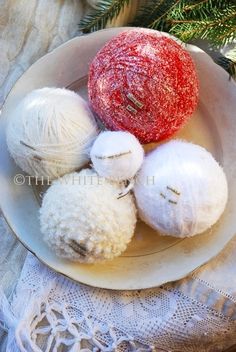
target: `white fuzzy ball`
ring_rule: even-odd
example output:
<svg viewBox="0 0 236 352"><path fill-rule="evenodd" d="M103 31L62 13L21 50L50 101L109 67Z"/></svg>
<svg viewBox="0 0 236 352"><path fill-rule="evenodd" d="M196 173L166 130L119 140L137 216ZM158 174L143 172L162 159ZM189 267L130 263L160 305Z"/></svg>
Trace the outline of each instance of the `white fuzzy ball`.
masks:
<svg viewBox="0 0 236 352"><path fill-rule="evenodd" d="M99 178L96 172L86 168L79 173L71 173L55 181L45 194L40 212L41 231L47 244L54 250L59 257L66 258L70 260L91 263L112 259L120 254L125 250L133 235L136 223L136 210L133 196L129 194L122 198L118 199L118 195L121 190L120 184L112 183L107 180Z"/></svg>
<svg viewBox="0 0 236 352"><path fill-rule="evenodd" d="M133 178L141 166L144 156L144 151L141 145L135 136L127 132L117 131L115 132L107 131L101 133L98 137L94 143L90 153L91 158L94 168L100 176L116 181L129 180Z"/></svg>
<svg viewBox="0 0 236 352"><path fill-rule="evenodd" d="M58 88L42 88L31 92L21 101L15 109L13 114L9 118L9 123L7 129L7 142L10 153L19 167L31 176L43 177L53 179L79 168L88 162L90 147L97 135L97 127L93 116L88 107L87 103L77 94L70 90Z"/></svg>
<svg viewBox="0 0 236 352"><path fill-rule="evenodd" d="M177 140L173 140L157 148L148 155L145 159L137 180L134 190L140 217L144 221L152 227L164 234L168 234L178 237L186 237L195 235L203 232L213 225L219 219L225 208L228 195L227 181L223 170L215 160L211 154L202 147L182 141Z"/></svg>

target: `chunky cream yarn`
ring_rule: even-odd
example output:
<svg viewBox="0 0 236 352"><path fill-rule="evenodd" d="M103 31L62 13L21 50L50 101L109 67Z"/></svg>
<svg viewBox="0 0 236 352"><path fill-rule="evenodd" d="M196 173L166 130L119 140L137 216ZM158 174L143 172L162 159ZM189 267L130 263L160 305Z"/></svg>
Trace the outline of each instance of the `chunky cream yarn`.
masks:
<svg viewBox="0 0 236 352"><path fill-rule="evenodd" d="M206 151L203 147L182 141L174 140L158 147L146 157L140 172L134 189L138 208L141 219L155 229L163 233L179 237L186 237L195 235L204 231L210 227L219 219L225 208L228 194L226 177L222 169L209 152Z"/></svg>
<svg viewBox="0 0 236 352"><path fill-rule="evenodd" d="M40 212L41 231L47 244L52 248L59 257L66 258L70 260L91 263L108 260L120 255L125 250L133 235L136 223L136 210L133 196L129 194L122 198L118 199L118 195L121 190L121 186L117 183L112 183L103 178L99 178L96 172L90 169L85 169L78 173L73 173L66 175L59 179L54 181L52 185L45 194Z"/></svg>
<svg viewBox="0 0 236 352"><path fill-rule="evenodd" d="M7 129L7 142L10 153L19 167L31 176L43 177L53 179L79 168L88 162L90 147L97 135L97 127L93 116L88 107L87 103L76 93L66 89L56 88L44 88L35 90L30 93L19 103L14 112L9 118L9 123Z"/></svg>
<svg viewBox="0 0 236 352"><path fill-rule="evenodd" d="M133 178L141 166L144 156L144 151L141 145L135 136L128 132L116 131L117 132L105 131L99 135L94 143L90 153L91 158L94 168L100 176L113 180L118 181L129 180Z"/></svg>

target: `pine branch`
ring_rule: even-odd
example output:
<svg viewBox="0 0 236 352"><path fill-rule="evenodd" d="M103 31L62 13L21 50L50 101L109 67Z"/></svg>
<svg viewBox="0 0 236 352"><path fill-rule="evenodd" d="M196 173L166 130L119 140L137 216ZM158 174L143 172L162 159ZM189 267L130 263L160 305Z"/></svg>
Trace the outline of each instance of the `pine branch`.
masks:
<svg viewBox="0 0 236 352"><path fill-rule="evenodd" d="M225 57L231 60L236 64L236 44L233 49L232 49L227 52L226 51Z"/></svg>
<svg viewBox="0 0 236 352"><path fill-rule="evenodd" d="M88 33L92 31L94 31L105 28L108 22L118 17L118 16L125 6L129 4L132 0L102 0L97 4L97 8L90 13L80 22L79 27L84 33Z"/></svg>
<svg viewBox="0 0 236 352"><path fill-rule="evenodd" d="M178 1L173 1L168 7L166 4L166 10L163 10L163 13L155 20L148 26L153 29L159 28L158 27L162 22L168 14L170 12L174 9L181 0L176 0Z"/></svg>
<svg viewBox="0 0 236 352"><path fill-rule="evenodd" d="M223 46L228 40L232 40L234 36L233 33L229 33L236 22L236 4L232 1L209 1L204 3L194 4L194 12L192 7L190 12L183 11L182 17L177 14L172 13L172 18L170 19L171 33L177 36L182 40L187 41L199 38L206 39L215 46Z"/></svg>
<svg viewBox="0 0 236 352"><path fill-rule="evenodd" d="M222 55L217 61L218 64L220 65L229 73L230 77L234 78L236 81L236 46L233 46L235 47L227 52L226 52L225 56Z"/></svg>
<svg viewBox="0 0 236 352"><path fill-rule="evenodd" d="M201 0L198 2L194 1L194 3L192 4L188 4L184 6L183 11L184 12L188 11L192 11L197 7L201 6L202 5L209 4L209 0Z"/></svg>
<svg viewBox="0 0 236 352"><path fill-rule="evenodd" d="M139 11L132 25L140 27L144 27L151 28L168 32L176 36L180 39L185 42L199 38L208 40L213 46L218 47L222 46L236 38L236 0L147 0L145 5ZM105 28L108 22L116 18L126 6L137 0L100 0L97 5L97 9L86 16L80 23L80 29L85 33L95 30Z"/></svg>
<svg viewBox="0 0 236 352"><path fill-rule="evenodd" d="M165 20L165 19L167 15L181 0L150 0L146 6L141 7L133 23L131 24L134 26L140 26L145 27L162 30L168 30L168 26Z"/></svg>
<svg viewBox="0 0 236 352"><path fill-rule="evenodd" d="M216 63L226 70L229 74L229 79L233 78L236 79L236 60L234 61L222 55L216 61Z"/></svg>
<svg viewBox="0 0 236 352"><path fill-rule="evenodd" d="M222 6L217 5L213 4L210 8L205 10L204 14L198 9L195 15L191 14L184 17L184 19L173 15L169 21L170 25L170 33L175 35L179 37L182 41L187 41L199 38L206 39L212 44L216 47L222 46L236 38L236 4L231 4L224 2Z"/></svg>
<svg viewBox="0 0 236 352"><path fill-rule="evenodd" d="M198 7L199 9L200 7L204 10L211 2L211 0L191 0L187 1L179 0L149 0L147 5L141 8L132 25L141 26L162 30L165 28L170 29L170 25L169 21L174 15L179 17L177 18L184 19L187 13L193 13L194 8ZM219 0L220 2L224 0Z"/></svg>

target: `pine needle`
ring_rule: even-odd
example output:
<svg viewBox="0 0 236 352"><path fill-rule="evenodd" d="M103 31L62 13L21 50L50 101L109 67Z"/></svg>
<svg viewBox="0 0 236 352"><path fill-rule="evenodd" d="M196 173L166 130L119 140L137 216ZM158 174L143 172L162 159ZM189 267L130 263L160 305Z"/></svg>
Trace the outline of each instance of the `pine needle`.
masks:
<svg viewBox="0 0 236 352"><path fill-rule="evenodd" d="M117 18L120 13L124 8L127 5L132 1L129 0L101 0L97 5L96 9L95 9L90 13L86 16L82 20L79 25L80 30L81 30L85 33L87 33L101 29L105 28L108 22L113 20L113 19Z"/></svg>
<svg viewBox="0 0 236 352"><path fill-rule="evenodd" d="M218 48L236 39L236 0L147 0L145 5L141 7L134 21L131 25L141 27L151 28L168 32L176 36L183 41L186 42L197 39L205 39L213 46ZM96 30L105 28L108 22L116 18L124 9L126 5L132 4L133 0L100 0L97 5L97 8L85 17L80 23L80 29L86 33Z"/></svg>
<svg viewBox="0 0 236 352"><path fill-rule="evenodd" d="M221 55L216 61L216 63L223 67L229 74L229 76L235 79L236 81L236 43L232 50L230 50L226 52L225 56Z"/></svg>

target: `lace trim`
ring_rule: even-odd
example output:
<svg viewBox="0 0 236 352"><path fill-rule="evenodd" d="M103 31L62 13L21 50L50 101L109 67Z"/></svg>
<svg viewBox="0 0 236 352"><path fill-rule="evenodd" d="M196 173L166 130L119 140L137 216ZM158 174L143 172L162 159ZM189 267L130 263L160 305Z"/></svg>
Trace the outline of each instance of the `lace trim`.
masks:
<svg viewBox="0 0 236 352"><path fill-rule="evenodd" d="M45 291L31 297L30 303L23 316L17 318L13 312L5 296L1 292L0 309L0 320L5 330L8 329L9 338L8 347L8 352L13 352L17 351L24 352L52 352L59 351L61 347L66 352L75 352L79 351L84 352L109 352L113 351L120 352L150 352L155 351L154 347L142 344L134 340L132 336L119 330L111 324L104 323L88 313L76 309L72 306L46 299L52 290L48 290L45 295ZM24 292L21 293L24 298ZM29 295L27 290L26 295Z"/></svg>
<svg viewBox="0 0 236 352"><path fill-rule="evenodd" d="M236 298L229 294L228 294L225 292L215 287L206 281L198 277L193 274L192 273L192 278L196 280L209 288L215 291L216 291L223 296L229 299L233 302L236 303Z"/></svg>
<svg viewBox="0 0 236 352"><path fill-rule="evenodd" d="M133 291L114 291L98 289L75 283L51 271L30 255L27 259L14 296L10 305L6 300L1 305L6 307L1 307L0 320L5 321L9 327L9 334L7 352L50 352L79 351L87 352L91 351L118 352L142 351L203 352L219 352L236 343L236 323L222 314L200 302L194 292L182 293L178 287L179 283L171 284L149 290Z"/></svg>
<svg viewBox="0 0 236 352"><path fill-rule="evenodd" d="M170 284L162 286L161 287L184 298L185 299L193 302L199 307L205 308L209 312L213 315L220 318L225 319L229 321L232 320L236 320L236 307L231 302L227 302L226 300L219 296L218 292L210 291L205 290L201 292L202 288L199 287L199 291L196 290L196 287L194 287L194 296L188 296L193 286L196 284L189 279L188 280L189 288L181 283L175 283L175 288ZM214 307L221 308L219 310Z"/></svg>

